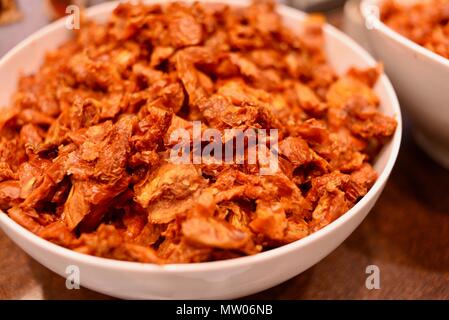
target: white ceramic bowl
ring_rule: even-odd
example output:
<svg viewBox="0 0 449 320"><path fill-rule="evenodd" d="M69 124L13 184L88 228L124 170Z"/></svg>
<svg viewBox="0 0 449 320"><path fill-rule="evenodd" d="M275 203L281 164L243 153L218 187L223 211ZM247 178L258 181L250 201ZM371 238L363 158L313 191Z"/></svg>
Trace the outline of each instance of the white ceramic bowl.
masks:
<svg viewBox="0 0 449 320"><path fill-rule="evenodd" d="M449 170L449 60L417 44L396 32L378 20L374 13L379 10L380 0L364 0L361 5L361 12L371 28L366 31L370 41L370 46L373 50L375 56L385 63L386 72L392 81L401 101L401 105L410 117L413 123L413 130L417 143L434 159ZM405 3L415 0L401 0Z"/></svg>
<svg viewBox="0 0 449 320"><path fill-rule="evenodd" d="M386 113L395 117L398 123L398 127L391 141L384 147L375 163L375 167L380 174L378 179L367 195L348 212L325 228L303 239L276 249L251 256L229 260L196 264L156 265L112 260L80 254L51 243L40 238L18 225L5 214L0 211L0 225L6 234L19 246L40 263L62 276L66 276L65 272L67 265L75 265L79 267L81 285L96 291L120 298L197 299L215 299L236 298L254 293L276 285L304 271L322 259L342 243L361 222L373 206L382 191L394 164L399 150L402 129L400 109L393 89L387 77L383 75L375 88L382 102L381 108ZM0 105L5 105L14 91L16 82L20 71L29 72L35 71L40 64L45 52L56 47L70 36L70 32L64 28L64 21L57 21L29 37L0 60ZM325 25L326 49L330 62L338 72L342 72L351 66L365 67L374 65L375 61L352 40L331 26ZM302 12L286 7L280 7L279 11L288 26L295 28L304 16ZM118 3L106 3L87 10L91 19L104 20ZM231 5L240 6L246 2L232 0L220 1Z"/></svg>

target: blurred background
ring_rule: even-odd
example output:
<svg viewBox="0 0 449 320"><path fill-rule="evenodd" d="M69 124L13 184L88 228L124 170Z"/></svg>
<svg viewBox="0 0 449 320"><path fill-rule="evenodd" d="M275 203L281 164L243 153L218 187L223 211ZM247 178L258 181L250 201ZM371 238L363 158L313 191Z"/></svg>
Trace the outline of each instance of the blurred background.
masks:
<svg viewBox="0 0 449 320"><path fill-rule="evenodd" d="M65 15L65 9L67 5L74 4L82 6L92 6L108 0L0 0L0 56L2 56L15 45L32 33L53 20ZM331 15L345 4L345 0L279 0L278 2L309 12L323 12Z"/></svg>

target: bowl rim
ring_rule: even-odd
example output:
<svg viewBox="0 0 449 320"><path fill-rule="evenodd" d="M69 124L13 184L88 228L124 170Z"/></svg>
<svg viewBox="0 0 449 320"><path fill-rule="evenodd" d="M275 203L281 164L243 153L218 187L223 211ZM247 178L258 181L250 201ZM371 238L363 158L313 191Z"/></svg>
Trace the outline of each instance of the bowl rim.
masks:
<svg viewBox="0 0 449 320"><path fill-rule="evenodd" d="M14 233L20 234L26 241L33 243L43 249L63 258L73 264L79 263L86 266L93 266L124 271L155 273L181 273L185 272L194 273L228 269L238 267L243 267L249 264L257 264L292 252L316 242L332 233L348 222L356 215L361 213L363 208L368 205L371 200L379 195L389 176L395 163L400 147L402 132L402 118L398 100L392 85L386 75L382 74L378 80L384 87L390 103L392 115L397 120L397 129L388 144L392 146L384 168L379 174L378 178L366 195L349 210L330 224L306 237L285 245L253 255L224 260L195 263L165 264L161 265L156 264L118 260L93 256L77 252L55 244L40 237L21 226L0 210L0 227L4 229L9 228ZM365 61L367 65L376 65L375 60L353 40L333 26L325 24L324 32L351 49ZM40 29L22 41L0 59L0 67L4 64L13 56L36 39L58 28L62 28L65 22L65 17ZM122 1L113 1L93 6L87 10L86 15L88 17L110 11ZM304 12L282 5L278 5L277 10L283 17L287 17L297 20L301 20L306 16ZM231 0L200 0L200 2L213 3L223 3L233 6L241 7L246 5L251 1ZM144 0L143 3L172 2L177 0L160 0L156 1ZM194 0L182 0L188 3L194 2Z"/></svg>
<svg viewBox="0 0 449 320"><path fill-rule="evenodd" d="M379 7L383 0L363 0L360 4L360 10L363 16L364 22L368 19L374 19L375 26L372 30L368 30L364 24L366 30L370 31L377 30L381 32L390 38L397 42L421 55L426 57L434 62L441 64L449 69L449 59L442 56L420 45L391 28L382 22L378 16L373 15L370 10L374 7L380 12L380 7Z"/></svg>

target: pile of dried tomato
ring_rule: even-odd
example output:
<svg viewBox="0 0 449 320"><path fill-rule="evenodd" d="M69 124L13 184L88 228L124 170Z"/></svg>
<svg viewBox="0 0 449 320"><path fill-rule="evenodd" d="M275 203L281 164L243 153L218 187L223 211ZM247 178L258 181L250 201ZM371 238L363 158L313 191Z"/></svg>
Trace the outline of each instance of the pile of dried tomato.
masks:
<svg viewBox="0 0 449 320"><path fill-rule="evenodd" d="M117 7L105 25L86 20L73 39L48 54L39 71L21 78L11 106L0 115L0 208L19 224L43 238L78 252L115 259L156 263L183 263L219 260L254 254L298 240L327 225L350 209L372 187L377 175L370 163L395 130L396 120L379 112L379 99L372 90L380 71L378 67L365 70L352 69L339 77L327 62L323 49L322 18L310 16L296 31L286 28L271 2L259 1L249 7L233 8L224 5L171 3L165 6L123 3ZM170 133L179 128L191 129L193 120L200 121L204 127L222 130L232 128L277 129L279 133L279 171L270 175L260 175L258 165L201 163L173 164L169 158L171 148Z"/></svg>
<svg viewBox="0 0 449 320"><path fill-rule="evenodd" d="M433 0L417 2L410 5L399 3L395 0L387 0L382 3L381 10L381 20L390 27L416 43L444 57L449 59L449 0Z"/></svg>

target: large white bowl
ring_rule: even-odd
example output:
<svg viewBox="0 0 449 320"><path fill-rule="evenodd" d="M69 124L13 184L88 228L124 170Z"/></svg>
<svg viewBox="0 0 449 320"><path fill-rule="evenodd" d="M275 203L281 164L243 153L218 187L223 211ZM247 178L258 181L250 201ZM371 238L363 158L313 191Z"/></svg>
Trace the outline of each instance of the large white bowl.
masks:
<svg viewBox="0 0 449 320"><path fill-rule="evenodd" d="M362 14L370 27L366 32L375 56L384 62L387 74L391 79L401 101L401 106L410 117L413 123L413 130L417 143L435 160L449 170L449 60L417 44L391 29L376 18L376 14L379 10L380 0L364 0L361 5ZM405 3L417 2L413 0L401 0Z"/></svg>
<svg viewBox="0 0 449 320"><path fill-rule="evenodd" d="M373 206L383 189L397 157L402 132L400 108L394 91L387 77L383 75L375 88L382 102L381 108L386 113L395 117L398 126L393 138L383 149L375 163L375 168L381 175L366 196L344 215L321 230L303 239L276 249L251 256L230 260L195 264L157 265L111 260L77 253L51 243L40 238L18 225L5 214L0 211L0 226L14 242L40 263L62 276L66 276L65 272L68 265L75 265L79 267L81 285L96 291L120 298L195 299L216 299L235 298L251 294L274 286L304 271L322 259L342 243L361 222ZM46 51L55 48L70 36L70 32L64 28L64 21L60 20L37 32L21 43L0 60L0 105L5 105L14 91L20 71L29 72L35 71L40 64ZM374 65L375 61L352 40L327 24L324 29L326 38L326 49L330 62L338 72L342 72L351 66L365 67ZM280 6L279 11L288 26L296 29L305 14L290 8ZM88 16L92 19L103 21L111 12L117 3L107 3L88 9ZM241 7L246 2L232 0L216 1Z"/></svg>

